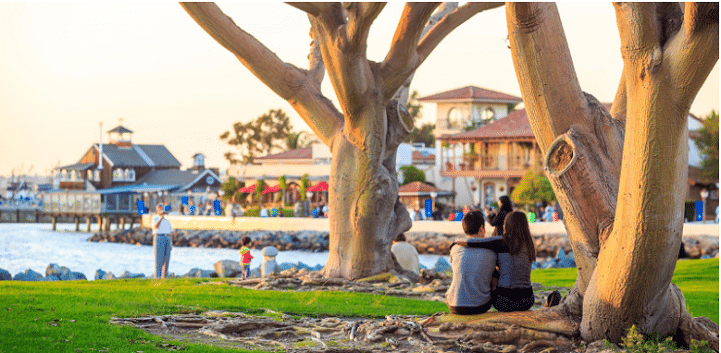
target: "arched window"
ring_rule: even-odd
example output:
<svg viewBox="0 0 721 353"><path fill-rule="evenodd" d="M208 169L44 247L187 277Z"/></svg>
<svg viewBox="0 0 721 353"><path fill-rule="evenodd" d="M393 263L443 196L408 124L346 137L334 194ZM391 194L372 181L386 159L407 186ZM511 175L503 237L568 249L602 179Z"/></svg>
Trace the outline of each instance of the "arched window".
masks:
<svg viewBox="0 0 721 353"><path fill-rule="evenodd" d="M94 173L94 180L98 182L101 181L101 174L100 170L95 170Z"/></svg>
<svg viewBox="0 0 721 353"><path fill-rule="evenodd" d="M128 181L134 181L135 179L135 171L132 169L126 169L125 172L125 179Z"/></svg>
<svg viewBox="0 0 721 353"><path fill-rule="evenodd" d="M482 124L487 124L493 121L493 120L495 116L495 112L493 108L489 107L488 107L481 112L481 116Z"/></svg>
<svg viewBox="0 0 721 353"><path fill-rule="evenodd" d="M452 129L458 129L462 127L463 114L460 109L456 108L451 108L448 113L447 126L447 128Z"/></svg>
<svg viewBox="0 0 721 353"><path fill-rule="evenodd" d="M87 170L86 173L86 179L89 181L93 179L93 177L92 170Z"/></svg>
<svg viewBox="0 0 721 353"><path fill-rule="evenodd" d="M123 179L123 173L122 169L114 169L113 172L113 181L122 181Z"/></svg>

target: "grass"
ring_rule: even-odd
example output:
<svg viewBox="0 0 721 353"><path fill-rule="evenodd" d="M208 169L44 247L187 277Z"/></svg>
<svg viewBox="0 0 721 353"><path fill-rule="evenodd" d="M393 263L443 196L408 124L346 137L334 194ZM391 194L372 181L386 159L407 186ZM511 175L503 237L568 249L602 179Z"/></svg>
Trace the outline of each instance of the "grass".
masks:
<svg viewBox="0 0 721 353"><path fill-rule="evenodd" d="M672 282L676 284L682 291L685 297L688 311L694 316L705 316L719 324L719 259L705 259L703 260L686 260L677 262ZM576 278L576 268L564 268L562 269L553 269L537 270L532 272L531 280L549 286L572 287Z"/></svg>
<svg viewBox="0 0 721 353"><path fill-rule="evenodd" d="M256 291L224 285L214 285L206 279L139 280L39 282L0 281L0 352L165 352L179 350L186 352L224 352L237 350L192 343L180 343L153 336L141 330L109 324L109 318L186 313L199 313L210 310L240 311L252 314L262 314L267 309L292 315L317 317L332 316L381 318L388 314L411 315L428 315L447 310L443 303L356 293L324 292L292 292ZM693 315L707 316L718 323L718 259L679 262L674 279L686 296L688 305ZM548 286L572 286L575 279L575 269L534 270L532 280Z"/></svg>

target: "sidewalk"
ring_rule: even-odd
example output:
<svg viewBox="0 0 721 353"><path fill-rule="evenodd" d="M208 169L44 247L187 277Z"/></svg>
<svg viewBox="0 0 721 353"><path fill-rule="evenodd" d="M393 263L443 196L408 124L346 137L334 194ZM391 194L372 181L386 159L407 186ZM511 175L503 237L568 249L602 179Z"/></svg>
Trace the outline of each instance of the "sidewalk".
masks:
<svg viewBox="0 0 721 353"><path fill-rule="evenodd" d="M304 230L323 231L329 231L329 220L324 218L299 218L291 217L281 218L241 217L236 217L234 222L231 217L217 216L166 216L174 228L181 229L251 230L288 231L300 231ZM415 221L408 232L424 232L463 235L461 223L457 221ZM695 222L684 224L684 236L694 236L705 235L719 237L719 224ZM567 234L563 222L538 222L529 225L532 235L553 234ZM145 214L142 219L142 225L148 227L151 217ZM487 232L492 232L493 227L487 226Z"/></svg>

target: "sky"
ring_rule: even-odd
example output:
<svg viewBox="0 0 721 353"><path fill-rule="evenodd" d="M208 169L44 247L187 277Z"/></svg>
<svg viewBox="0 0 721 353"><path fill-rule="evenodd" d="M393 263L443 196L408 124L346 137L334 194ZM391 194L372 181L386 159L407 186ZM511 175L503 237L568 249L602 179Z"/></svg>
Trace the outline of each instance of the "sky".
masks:
<svg viewBox="0 0 721 353"><path fill-rule="evenodd" d="M234 122L252 120L271 109L282 109L289 115L296 131L310 130L288 103L277 96L248 71L237 59L202 30L176 2L0 3L0 176L14 174L49 174L54 167L76 163L89 148L100 140L99 122L103 123L103 141L107 143L107 131L120 124L134 131L132 139L135 144L164 144L186 168L192 166L192 155L199 152L206 155L206 167L228 168L223 153L232 149L219 139L219 135L230 129ZM424 96L470 85L521 96L508 47L504 8L499 8L478 14L451 33L434 51L416 72L411 88ZM621 75L622 63L619 38L612 3L558 3L559 10L581 87L603 102L612 102ZM306 69L310 41L307 15L283 3L225 3L218 5L242 28L257 38L285 61ZM381 61L388 50L403 4L389 3L373 25L368 42L368 59ZM691 107L691 113L702 117L719 108L719 74L718 62ZM421 122L431 122L435 117L433 104L425 104ZM324 94L333 101L337 101L326 76L322 87Z"/></svg>

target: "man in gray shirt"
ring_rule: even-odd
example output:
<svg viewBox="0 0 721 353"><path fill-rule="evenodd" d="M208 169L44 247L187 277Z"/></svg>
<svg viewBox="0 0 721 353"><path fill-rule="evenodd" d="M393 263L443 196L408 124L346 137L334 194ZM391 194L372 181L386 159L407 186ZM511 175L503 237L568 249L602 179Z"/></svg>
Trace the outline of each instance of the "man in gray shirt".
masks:
<svg viewBox="0 0 721 353"><path fill-rule="evenodd" d="M493 303L492 292L492 284L493 273L496 267L497 255L493 250L482 248L472 248L461 246L452 246L450 253L453 275L452 282L446 294L446 302L451 313L461 315L472 315L481 314L489 310ZM465 233L468 237L465 241L485 237L485 221L483 213L477 209L468 213L463 217L462 224Z"/></svg>

